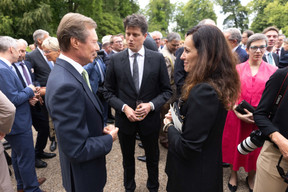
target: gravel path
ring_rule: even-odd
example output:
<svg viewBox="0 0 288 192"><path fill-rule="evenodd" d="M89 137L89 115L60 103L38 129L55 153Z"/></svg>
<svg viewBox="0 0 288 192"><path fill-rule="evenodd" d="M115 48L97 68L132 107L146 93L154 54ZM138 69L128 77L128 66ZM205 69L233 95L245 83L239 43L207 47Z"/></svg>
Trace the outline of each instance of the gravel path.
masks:
<svg viewBox="0 0 288 192"><path fill-rule="evenodd" d="M123 185L123 178L122 157L120 149L119 140L114 142L112 150L107 156L107 172L108 176L106 185L103 192L120 192L125 191ZM56 150L57 156L52 159L45 160L48 164L47 168L41 169L36 169L38 177L46 177L47 181L40 188L48 192L66 192L62 186L62 182L60 166L58 150ZM136 160L136 175L135 177L137 186L135 192L148 192L146 186L147 174L146 167L145 163ZM160 151L159 174L159 179L160 185L159 192L167 191L165 189L167 181L167 177L164 171L165 167L167 151L168 150L159 145ZM247 175L242 168L240 169L239 180L238 182L239 184L237 192L244 192L249 191L245 183L245 179ZM223 170L224 174L223 178L224 188L224 192L229 192L227 187L227 183L230 173L230 168L224 168ZM138 146L139 141L136 142L135 158L140 155L144 155L144 151ZM15 178L13 172L12 179L13 185L16 192L16 183ZM49 152L50 141L49 140L45 151ZM37 133L33 130L34 138L35 139ZM8 150L9 154L12 150ZM12 171L12 166L9 166ZM192 188L190 192L193 192Z"/></svg>

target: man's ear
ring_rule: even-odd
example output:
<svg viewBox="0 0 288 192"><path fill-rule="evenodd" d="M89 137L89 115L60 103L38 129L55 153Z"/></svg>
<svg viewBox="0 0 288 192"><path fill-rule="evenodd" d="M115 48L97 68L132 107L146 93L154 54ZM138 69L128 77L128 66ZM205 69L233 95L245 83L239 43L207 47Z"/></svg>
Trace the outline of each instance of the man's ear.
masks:
<svg viewBox="0 0 288 192"><path fill-rule="evenodd" d="M79 40L74 37L71 37L70 40L71 47L76 48L74 49L78 49L79 44Z"/></svg>

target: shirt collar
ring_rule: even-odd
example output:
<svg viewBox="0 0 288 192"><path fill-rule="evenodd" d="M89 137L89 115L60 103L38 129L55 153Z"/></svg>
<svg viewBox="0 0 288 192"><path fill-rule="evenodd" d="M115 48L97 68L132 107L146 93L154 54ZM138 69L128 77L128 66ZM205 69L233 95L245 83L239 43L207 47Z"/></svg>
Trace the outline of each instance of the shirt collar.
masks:
<svg viewBox="0 0 288 192"><path fill-rule="evenodd" d="M82 75L83 69L82 65L81 65L77 62L70 58L66 56L61 53L59 56L59 58L68 62L69 63Z"/></svg>
<svg viewBox="0 0 288 192"><path fill-rule="evenodd" d="M143 44L141 48L138 52L138 53L140 56L144 56L145 52L145 50ZM132 51L133 50L128 49L129 58L130 57L131 57L136 53Z"/></svg>
<svg viewBox="0 0 288 192"><path fill-rule="evenodd" d="M6 59L2 57L0 57L0 60L4 61L10 68L12 66L11 62Z"/></svg>

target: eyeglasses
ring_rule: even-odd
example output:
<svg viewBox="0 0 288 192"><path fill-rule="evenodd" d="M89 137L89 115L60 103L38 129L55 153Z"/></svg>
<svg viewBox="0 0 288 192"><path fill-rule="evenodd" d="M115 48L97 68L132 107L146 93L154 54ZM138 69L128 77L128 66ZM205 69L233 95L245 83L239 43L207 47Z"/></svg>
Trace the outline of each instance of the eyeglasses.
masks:
<svg viewBox="0 0 288 192"><path fill-rule="evenodd" d="M160 41L162 39L159 38L155 38L154 41Z"/></svg>
<svg viewBox="0 0 288 192"><path fill-rule="evenodd" d="M280 163L283 157L283 156L282 154L280 158L279 159L277 167L276 165L278 172L282 178L283 178L286 183L288 183L288 172L285 174L284 170L281 166L280 168Z"/></svg>
<svg viewBox="0 0 288 192"><path fill-rule="evenodd" d="M263 46L251 46L250 49L254 52L256 52L259 48L262 53L266 48L268 46L265 45L261 45Z"/></svg>
<svg viewBox="0 0 288 192"><path fill-rule="evenodd" d="M115 41L114 43L120 44L124 42L122 41Z"/></svg>

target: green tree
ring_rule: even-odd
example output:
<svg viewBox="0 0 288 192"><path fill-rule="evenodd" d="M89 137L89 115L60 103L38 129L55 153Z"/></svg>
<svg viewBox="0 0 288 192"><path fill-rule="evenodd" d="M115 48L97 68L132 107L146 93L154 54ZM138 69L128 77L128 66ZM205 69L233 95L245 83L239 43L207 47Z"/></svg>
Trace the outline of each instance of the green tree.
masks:
<svg viewBox="0 0 288 192"><path fill-rule="evenodd" d="M185 6L182 2L176 6L176 13L174 16L174 20L177 24L175 29L174 30L182 35L182 38L187 31L187 30L194 26L198 24L201 20L209 18L215 21L217 20L216 14L215 13L213 9L213 4L211 1L207 0L189 0Z"/></svg>
<svg viewBox="0 0 288 192"><path fill-rule="evenodd" d="M170 18L172 15L172 11L174 7L173 4L170 3L170 0L150 0L149 4L147 5L147 9L146 16L148 17L149 31L155 31L155 30L167 33L170 20Z"/></svg>
<svg viewBox="0 0 288 192"><path fill-rule="evenodd" d="M32 35L35 29L39 29L40 28L45 29L49 31L49 23L52 17L50 6L45 0L20 0L16 1L12 0L7 0L3 1L0 1L0 35L6 35L11 36L15 38L23 38L32 43Z"/></svg>
<svg viewBox="0 0 288 192"><path fill-rule="evenodd" d="M217 1L221 7L222 5L222 10L221 12L225 14L230 14L224 19L223 26L224 24L224 28L229 28L233 27L241 29L243 31L247 29L248 29L249 20L248 17L248 11L247 7L241 5L241 4L240 0L217 0Z"/></svg>

